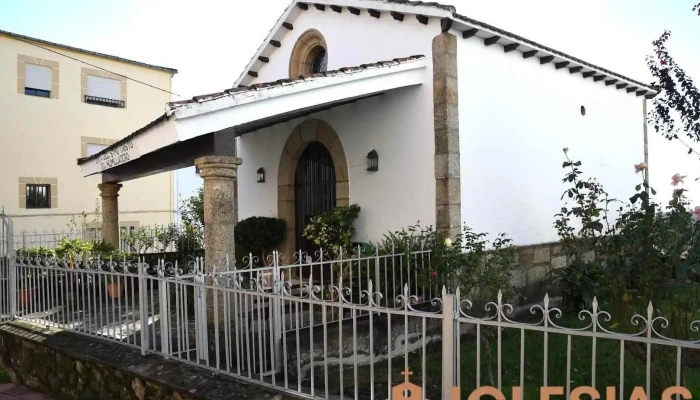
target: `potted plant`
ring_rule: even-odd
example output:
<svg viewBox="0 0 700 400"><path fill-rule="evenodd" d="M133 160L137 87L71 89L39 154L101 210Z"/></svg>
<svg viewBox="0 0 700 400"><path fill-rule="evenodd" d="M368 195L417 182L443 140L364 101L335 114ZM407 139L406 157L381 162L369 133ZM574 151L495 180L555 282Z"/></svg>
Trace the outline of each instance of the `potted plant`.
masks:
<svg viewBox="0 0 700 400"><path fill-rule="evenodd" d="M119 298L123 294L124 288L122 284L122 277L114 276L115 275L110 275L106 284L106 289L107 293L110 298L115 299Z"/></svg>
<svg viewBox="0 0 700 400"><path fill-rule="evenodd" d="M25 305L30 303L33 301L36 290L34 286L35 276L27 269L22 268L17 280L17 301L18 305ZM16 259L19 264L30 262L30 260L35 260L33 262L42 262L48 259L53 259L56 255L54 250L46 247L32 247L34 248L18 249L16 252Z"/></svg>

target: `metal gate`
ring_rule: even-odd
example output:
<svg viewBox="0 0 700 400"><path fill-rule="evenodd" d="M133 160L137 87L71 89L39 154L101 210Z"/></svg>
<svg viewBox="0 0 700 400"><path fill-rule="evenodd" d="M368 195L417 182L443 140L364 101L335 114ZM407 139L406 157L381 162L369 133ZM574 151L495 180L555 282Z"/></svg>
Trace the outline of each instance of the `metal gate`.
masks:
<svg viewBox="0 0 700 400"><path fill-rule="evenodd" d="M0 322L4 322L11 319L15 313L15 297L11 294L15 293L14 286L17 282L14 278L14 256L13 235L12 222L11 218L4 213L4 211L0 211Z"/></svg>
<svg viewBox="0 0 700 400"><path fill-rule="evenodd" d="M314 249L313 243L303 238L303 232L311 217L320 213L334 209L336 205L336 177L334 164L331 156L327 148L319 142L311 142L300 157L295 173L296 241L296 247L313 256Z"/></svg>

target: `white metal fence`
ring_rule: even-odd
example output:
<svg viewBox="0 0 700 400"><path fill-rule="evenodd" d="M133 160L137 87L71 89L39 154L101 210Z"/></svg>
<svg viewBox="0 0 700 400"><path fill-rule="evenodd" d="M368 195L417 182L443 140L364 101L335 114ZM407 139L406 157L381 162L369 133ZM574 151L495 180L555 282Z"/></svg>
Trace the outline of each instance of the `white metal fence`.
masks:
<svg viewBox="0 0 700 400"><path fill-rule="evenodd" d="M204 245L202 233L195 228L187 228L173 224L169 225L158 225L126 228L122 226L120 233L119 248L124 251L135 254L144 254L174 252L191 252L203 249ZM63 240L73 240L78 239L93 242L98 242L102 239L100 229L86 228L72 228L74 229L40 230L16 232L11 236L16 250L34 250L55 249L60 246Z"/></svg>
<svg viewBox="0 0 700 400"><path fill-rule="evenodd" d="M385 281L376 286L373 268L361 278L316 281L317 268L304 278L305 261L290 265L273 262L280 257L274 252L271 267L206 272L202 258L187 265L103 262L94 260L21 259L8 263L18 283L11 296L17 304L7 317L102 338L140 349L143 354L151 353L310 398L392 398L392 388L409 378L416 386L409 389L420 398L436 399L449 394L454 385L462 388L464 399L471 389L484 385L494 386L510 396L509 387L523 387L518 397L529 397L533 386L562 386L567 399L576 386L593 386L602 394L610 385L621 398L628 398L633 386L641 386L651 398L659 398L662 383L697 386L700 381L700 342L696 339L679 340L665 336L667 321L650 304L645 313L634 315L628 325L637 331L619 333L620 322L597 305L568 319L546 296L541 304L526 308L524 315L504 301L499 291L495 301L475 308L457 292L417 295L407 279L395 293ZM338 266L337 271L352 262L327 260L316 265ZM694 335L700 326L700 321L694 321L686 328ZM408 263L416 254L401 258L395 254L396 262Z"/></svg>

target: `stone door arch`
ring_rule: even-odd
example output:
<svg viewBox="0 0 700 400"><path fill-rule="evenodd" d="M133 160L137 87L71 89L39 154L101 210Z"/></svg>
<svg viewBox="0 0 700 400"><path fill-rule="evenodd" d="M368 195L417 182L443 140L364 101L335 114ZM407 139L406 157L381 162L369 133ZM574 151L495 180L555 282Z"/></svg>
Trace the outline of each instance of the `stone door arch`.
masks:
<svg viewBox="0 0 700 400"><path fill-rule="evenodd" d="M284 256L283 263L293 263L297 260L294 258L296 238L295 197L295 173L300 156L309 144L313 142L319 142L329 150L335 168L336 194L336 207L349 206L349 188L348 169L346 157L341 141L331 126L324 121L317 119L309 119L298 125L289 135L281 155L278 173L278 217L284 219L287 224L287 230L285 240L280 249Z"/></svg>

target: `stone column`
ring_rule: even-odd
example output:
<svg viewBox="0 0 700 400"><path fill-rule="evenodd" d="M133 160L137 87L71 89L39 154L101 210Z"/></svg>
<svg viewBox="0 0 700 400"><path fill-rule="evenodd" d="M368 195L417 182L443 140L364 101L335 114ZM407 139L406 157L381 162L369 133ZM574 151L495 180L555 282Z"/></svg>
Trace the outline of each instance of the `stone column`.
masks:
<svg viewBox="0 0 700 400"><path fill-rule="evenodd" d="M434 132L435 136L435 168L436 190L436 227L439 232L453 237L461 231L461 199L459 125L457 62L457 38L448 32L444 32L434 38L432 43L433 57Z"/></svg>
<svg viewBox="0 0 700 400"><path fill-rule="evenodd" d="M107 183L97 184L100 191L100 195L102 199L102 223L101 230L102 238L105 242L118 248L119 246L119 222L118 199L118 192L122 186L121 184Z"/></svg>
<svg viewBox="0 0 700 400"><path fill-rule="evenodd" d="M227 255L232 262L235 258L235 251L234 230L237 213L237 205L235 199L235 181L237 177L237 168L242 162L240 158L229 156L206 156L194 160L204 184L204 208L205 242L205 267L207 272L212 272L215 266L217 271L225 270Z"/></svg>

